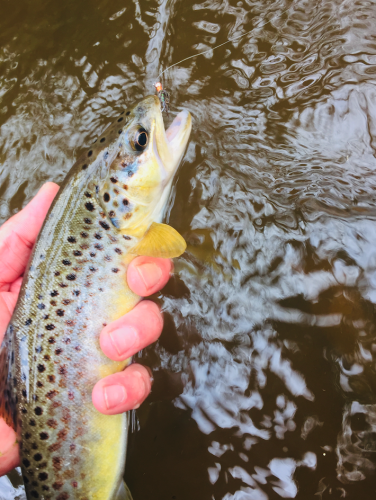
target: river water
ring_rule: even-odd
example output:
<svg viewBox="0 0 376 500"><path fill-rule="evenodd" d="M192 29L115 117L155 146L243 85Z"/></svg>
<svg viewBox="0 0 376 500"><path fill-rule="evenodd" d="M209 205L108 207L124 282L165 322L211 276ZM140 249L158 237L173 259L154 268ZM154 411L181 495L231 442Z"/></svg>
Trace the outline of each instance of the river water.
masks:
<svg viewBox="0 0 376 500"><path fill-rule="evenodd" d="M375 318L376 290L376 2L332 0L208 0L196 3L179 0L15 1L3 0L0 6L0 222L19 210L46 180L61 182L76 158L128 104L152 92L158 73L177 61L208 49L206 54L177 65L164 74L164 85L171 91L171 119L182 107L191 110L193 130L188 150L177 177L166 218L188 241L188 251L175 262L175 275L156 299L165 311L166 325L160 341L139 354L140 360L152 368L155 381L150 398L133 415L125 478L136 500L177 500L374 499L376 494L376 341ZM21 482L16 471L0 482L0 500L23 499ZM212 47L250 31L247 35L213 51Z"/></svg>

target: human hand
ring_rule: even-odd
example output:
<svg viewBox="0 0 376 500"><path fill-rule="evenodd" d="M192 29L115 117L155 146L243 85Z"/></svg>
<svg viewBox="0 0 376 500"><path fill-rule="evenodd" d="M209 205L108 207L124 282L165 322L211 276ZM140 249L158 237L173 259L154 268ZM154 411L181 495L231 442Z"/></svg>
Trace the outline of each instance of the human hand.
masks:
<svg viewBox="0 0 376 500"><path fill-rule="evenodd" d="M22 276L24 272L34 244L50 206L60 187L53 183L46 183L36 196L24 209L4 223L0 230L0 345L2 341L17 301L22 282ZM103 329L100 338L100 344L105 356L117 361L127 359L141 349L157 340L162 330L163 318L157 306L152 301L141 301L132 311ZM149 394L151 387L150 375L145 367L133 363L122 372L108 376L98 382L93 389L92 398L94 406L101 412L107 414L121 413L138 407ZM142 297L150 295L161 289L168 281L172 265L171 260L146 257L136 257L128 267L127 276L128 284L134 293ZM19 464L19 452L15 432L0 416L0 476L8 472Z"/></svg>

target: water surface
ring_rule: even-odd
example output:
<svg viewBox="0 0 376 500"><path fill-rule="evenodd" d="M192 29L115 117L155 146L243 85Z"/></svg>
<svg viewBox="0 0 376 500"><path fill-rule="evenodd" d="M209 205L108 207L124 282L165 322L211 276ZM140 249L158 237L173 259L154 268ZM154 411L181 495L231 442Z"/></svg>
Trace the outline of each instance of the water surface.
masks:
<svg viewBox="0 0 376 500"><path fill-rule="evenodd" d="M151 396L133 416L125 478L136 500L273 500L283 498L369 500L376 495L376 342L375 319L376 287L376 34L376 4L365 0L257 1L208 0L198 3L179 0L19 1L2 0L0 7L0 222L19 210L46 180L61 182L76 158L127 105L152 92L159 72L181 59L210 48L251 30L247 35L212 52L180 64L165 73L163 83L171 92L171 119L182 107L190 110L194 119L191 141L176 180L166 218L188 241L188 250L175 264L176 275L156 298L165 312L166 324L160 341L139 354L140 361L153 369L155 381ZM21 482L15 472L0 481L0 500L23 499Z"/></svg>

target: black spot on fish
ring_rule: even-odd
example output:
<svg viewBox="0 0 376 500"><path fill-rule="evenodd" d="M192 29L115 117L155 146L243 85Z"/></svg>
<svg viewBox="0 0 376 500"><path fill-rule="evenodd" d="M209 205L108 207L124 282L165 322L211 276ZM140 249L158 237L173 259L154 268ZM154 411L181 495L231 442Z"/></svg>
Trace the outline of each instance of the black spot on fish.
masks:
<svg viewBox="0 0 376 500"><path fill-rule="evenodd" d="M73 254L76 256L82 256L82 252L78 250L74 250L76 251L73 251Z"/></svg>
<svg viewBox="0 0 376 500"><path fill-rule="evenodd" d="M39 346L35 348L35 351L38 353L42 352L43 349L42 346Z"/></svg>
<svg viewBox="0 0 376 500"><path fill-rule="evenodd" d="M87 202L85 205L86 209L90 211L91 213L95 208L95 207L91 202Z"/></svg>
<svg viewBox="0 0 376 500"><path fill-rule="evenodd" d="M86 197L91 198L92 196L87 190L84 194Z"/></svg>
<svg viewBox="0 0 376 500"><path fill-rule="evenodd" d="M57 348L55 351L55 354L59 355L64 351L60 348Z"/></svg>
<svg viewBox="0 0 376 500"><path fill-rule="evenodd" d="M39 498L39 493L38 495L37 491L33 490L31 492L31 496L34 498Z"/></svg>
<svg viewBox="0 0 376 500"><path fill-rule="evenodd" d="M110 195L108 193L104 193L103 198L105 202L108 202L110 199Z"/></svg>
<svg viewBox="0 0 376 500"><path fill-rule="evenodd" d="M127 236L128 235L123 235L123 238L126 240L131 240L131 237Z"/></svg>
<svg viewBox="0 0 376 500"><path fill-rule="evenodd" d="M27 433L29 432L25 433L24 437L26 438L24 439L30 439L31 435L31 433ZM29 465L26 465L27 468Z"/></svg>
<svg viewBox="0 0 376 500"><path fill-rule="evenodd" d="M105 160L106 159L107 159L109 155L108 151L106 151L103 156Z"/></svg>
<svg viewBox="0 0 376 500"><path fill-rule="evenodd" d="M97 233L93 236L95 236L95 238L99 240L102 239L102 235L99 233Z"/></svg>
<svg viewBox="0 0 376 500"><path fill-rule="evenodd" d="M116 217L116 214L112 209L109 213L109 217L112 218Z"/></svg>
<svg viewBox="0 0 376 500"><path fill-rule="evenodd" d="M64 310L60 309L59 308L56 312L57 315L60 316L64 316L65 313Z"/></svg>
<svg viewBox="0 0 376 500"><path fill-rule="evenodd" d="M35 426L36 424L35 420L31 419L29 422L30 427L31 426Z"/></svg>
<svg viewBox="0 0 376 500"><path fill-rule="evenodd" d="M114 177L111 177L110 179L112 183L116 184L118 181L118 179Z"/></svg>
<svg viewBox="0 0 376 500"><path fill-rule="evenodd" d="M37 385L38 388L42 388L43 387L43 383L41 381L37 381L36 385Z"/></svg>
<svg viewBox="0 0 376 500"><path fill-rule="evenodd" d="M40 364L38 364L37 368L40 373L41 371L41 373L45 371L45 369L46 369L44 365Z"/></svg>
<svg viewBox="0 0 376 500"><path fill-rule="evenodd" d="M55 325L51 324L49 324L45 326L46 330L52 331L51 330L55 329Z"/></svg>
<svg viewBox="0 0 376 500"><path fill-rule="evenodd" d="M50 344L54 344L56 342L55 338L51 337L48 339L48 341Z"/></svg>
<svg viewBox="0 0 376 500"><path fill-rule="evenodd" d="M72 264L71 263L69 260L65 259L61 261L63 262L62 263L67 266Z"/></svg>
<svg viewBox="0 0 376 500"><path fill-rule="evenodd" d="M50 488L48 487L50 486L44 485L43 484L42 489L45 491L49 491Z"/></svg>
<svg viewBox="0 0 376 500"><path fill-rule="evenodd" d="M109 230L110 228L110 227L106 222L102 221L99 222L99 223L102 227L103 228L106 230Z"/></svg>
<svg viewBox="0 0 376 500"><path fill-rule="evenodd" d="M66 279L70 281L74 281L76 279L76 275L72 273L72 274L67 275L66 278Z"/></svg>
<svg viewBox="0 0 376 500"><path fill-rule="evenodd" d="M60 283L59 286L63 288L67 287L68 285L64 283Z"/></svg>
<svg viewBox="0 0 376 500"><path fill-rule="evenodd" d="M51 305L55 306L56 305L56 301L55 300L51 300L50 303Z"/></svg>
<svg viewBox="0 0 376 500"><path fill-rule="evenodd" d="M27 413L27 409L26 408L22 408L21 411L24 415L25 414Z"/></svg>
<svg viewBox="0 0 376 500"><path fill-rule="evenodd" d="M124 204L122 205L128 206L129 202L127 199L123 199L122 203Z"/></svg>
<svg viewBox="0 0 376 500"><path fill-rule="evenodd" d="M43 310L41 309L45 309L45 304L41 303L37 305L37 308Z"/></svg>
<svg viewBox="0 0 376 500"><path fill-rule="evenodd" d="M119 129L118 132L119 136L122 132L122 129Z"/></svg>
<svg viewBox="0 0 376 500"><path fill-rule="evenodd" d="M71 243L76 243L76 238L72 237L74 236L69 236L67 239L68 242Z"/></svg>
<svg viewBox="0 0 376 500"><path fill-rule="evenodd" d="M81 236L82 238L86 238L90 235L89 234L85 232L81 232Z"/></svg>
<svg viewBox="0 0 376 500"><path fill-rule="evenodd" d="M57 270L54 274L55 276L59 276L60 274L59 270L58 272Z"/></svg>
<svg viewBox="0 0 376 500"><path fill-rule="evenodd" d="M32 323L32 319L30 318L29 318L25 321L25 325L28 326Z"/></svg>
<svg viewBox="0 0 376 500"><path fill-rule="evenodd" d="M40 453L36 453L38 454L35 454L33 458L34 458L35 461L41 461L43 457Z"/></svg>
<svg viewBox="0 0 376 500"><path fill-rule="evenodd" d="M120 271L119 270L118 268L112 268L112 270L111 268L112 272L116 273Z"/></svg>
<svg viewBox="0 0 376 500"><path fill-rule="evenodd" d="M123 117L122 117L117 120L119 122L121 122L123 119Z"/></svg>
<svg viewBox="0 0 376 500"><path fill-rule="evenodd" d="M45 472L41 472L40 474L39 472L38 478L42 481L44 481L48 479L48 474Z"/></svg>
<svg viewBox="0 0 376 500"><path fill-rule="evenodd" d="M91 272L96 272L98 269L92 266L90 266L89 269Z"/></svg>
<svg viewBox="0 0 376 500"><path fill-rule="evenodd" d="M134 174L134 172L133 171L129 171L128 173L128 177L132 177Z"/></svg>
<svg viewBox="0 0 376 500"><path fill-rule="evenodd" d="M115 248L115 252L119 254L119 255L122 254L122 250L119 248Z"/></svg>
<svg viewBox="0 0 376 500"><path fill-rule="evenodd" d="M88 153L88 157L91 157L93 152L91 149Z"/></svg>
<svg viewBox="0 0 376 500"><path fill-rule="evenodd" d="M107 261L112 261L112 258L109 256L107 255L103 258Z"/></svg>
<svg viewBox="0 0 376 500"><path fill-rule="evenodd" d="M46 354L44 356L44 360L46 361L50 361L50 355Z"/></svg>
<svg viewBox="0 0 376 500"><path fill-rule="evenodd" d="M37 416L38 416L42 415L43 411L44 410L40 407L36 407L34 411Z"/></svg>
<svg viewBox="0 0 376 500"><path fill-rule="evenodd" d="M29 483L29 479L25 476L23 476L23 480L25 484L28 484Z"/></svg>
<svg viewBox="0 0 376 500"><path fill-rule="evenodd" d="M43 319L46 320L49 318L49 315L44 315Z"/></svg>
<svg viewBox="0 0 376 500"><path fill-rule="evenodd" d="M84 222L87 224L92 224L92 220L88 218L84 218Z"/></svg>
<svg viewBox="0 0 376 500"><path fill-rule="evenodd" d="M48 375L47 378L50 383L54 383L55 381L55 376L53 375Z"/></svg>
<svg viewBox="0 0 376 500"><path fill-rule="evenodd" d="M22 396L26 398L27 397L27 393L25 389L22 389Z"/></svg>
<svg viewBox="0 0 376 500"><path fill-rule="evenodd" d="M98 243L99 244L95 244L94 247L99 250L103 250L103 246L102 245Z"/></svg>
<svg viewBox="0 0 376 500"><path fill-rule="evenodd" d="M71 293L73 293L73 295L78 296L80 295L80 291L79 290L75 290Z"/></svg>
<svg viewBox="0 0 376 500"><path fill-rule="evenodd" d="M105 137L104 137L100 139L101 144L102 143L105 142Z"/></svg>
<svg viewBox="0 0 376 500"><path fill-rule="evenodd" d="M85 163L82 167L82 171L83 170L87 169L88 165L86 164Z"/></svg>
<svg viewBox="0 0 376 500"><path fill-rule="evenodd" d="M96 253L92 252L90 254L91 257L95 257L96 255Z"/></svg>
<svg viewBox="0 0 376 500"><path fill-rule="evenodd" d="M65 299L61 302L65 305L67 305L71 303L71 300L67 299Z"/></svg>
<svg viewBox="0 0 376 500"><path fill-rule="evenodd" d="M126 116L129 116L130 112L131 111L127 111L126 114Z"/></svg>

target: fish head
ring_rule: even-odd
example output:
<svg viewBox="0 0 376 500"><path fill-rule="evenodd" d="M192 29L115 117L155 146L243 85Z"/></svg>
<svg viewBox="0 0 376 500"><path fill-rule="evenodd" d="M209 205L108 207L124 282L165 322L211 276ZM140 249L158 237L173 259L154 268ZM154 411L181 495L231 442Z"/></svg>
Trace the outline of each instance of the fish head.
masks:
<svg viewBox="0 0 376 500"><path fill-rule="evenodd" d="M127 111L125 118L126 122L114 147L102 181L97 192L98 200L110 221L119 231L129 234L139 234L146 230L152 222L161 222L169 195L173 178L185 152L191 129L191 114L185 110L178 114L166 132L165 131L160 103L158 97L151 95L140 101Z"/></svg>

